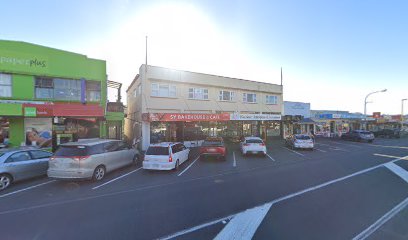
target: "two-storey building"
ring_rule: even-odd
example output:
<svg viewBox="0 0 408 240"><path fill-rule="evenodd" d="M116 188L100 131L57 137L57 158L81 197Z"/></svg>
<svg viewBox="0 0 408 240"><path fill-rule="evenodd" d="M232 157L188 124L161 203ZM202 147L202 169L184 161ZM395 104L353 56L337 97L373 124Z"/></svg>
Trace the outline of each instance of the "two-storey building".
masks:
<svg viewBox="0 0 408 240"><path fill-rule="evenodd" d="M119 109L119 113L111 113L106 111L107 87L106 62L102 60L92 59L84 55L64 51L24 42L0 40L0 147L11 146L31 145L48 148L55 147L61 143L81 138L87 138L111 136L118 136L113 132L124 117L123 108Z"/></svg>
<svg viewBox="0 0 408 240"><path fill-rule="evenodd" d="M139 72L127 90L128 117L125 123L125 134L132 139L140 139L143 151L147 148L150 143L161 141L180 141L188 144L197 144L207 136L221 136L227 139L234 141L241 136L260 136L266 138L280 135L280 126L283 98L281 85L212 75L171 69L147 65L143 65L139 68Z"/></svg>

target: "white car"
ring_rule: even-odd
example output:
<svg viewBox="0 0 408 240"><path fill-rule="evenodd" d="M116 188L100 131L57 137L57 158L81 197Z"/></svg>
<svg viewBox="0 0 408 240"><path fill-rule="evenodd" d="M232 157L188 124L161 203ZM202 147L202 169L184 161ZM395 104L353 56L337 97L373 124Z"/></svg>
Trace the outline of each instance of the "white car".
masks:
<svg viewBox="0 0 408 240"><path fill-rule="evenodd" d="M308 149L313 150L314 148L314 142L313 138L308 135L302 134L296 134L288 137L285 141L285 145L292 148L293 149Z"/></svg>
<svg viewBox="0 0 408 240"><path fill-rule="evenodd" d="M247 137L243 138L242 142L240 142L240 146L241 152L243 155L252 154L261 154L265 156L267 153L266 146L262 139L258 137Z"/></svg>
<svg viewBox="0 0 408 240"><path fill-rule="evenodd" d="M145 154L143 165L143 169L156 170L169 170L173 169L177 170L181 164L188 160L189 158L190 149L186 148L182 143L162 142L163 143L151 144Z"/></svg>

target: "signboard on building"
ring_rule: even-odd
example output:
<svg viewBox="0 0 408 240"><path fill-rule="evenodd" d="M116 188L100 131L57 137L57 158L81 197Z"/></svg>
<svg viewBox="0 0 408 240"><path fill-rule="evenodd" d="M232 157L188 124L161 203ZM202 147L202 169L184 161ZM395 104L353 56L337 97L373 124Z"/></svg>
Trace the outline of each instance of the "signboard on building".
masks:
<svg viewBox="0 0 408 240"><path fill-rule="evenodd" d="M281 115L275 114L231 114L231 120L239 120L258 121L264 121L268 120L275 121L280 121L281 119Z"/></svg>
<svg viewBox="0 0 408 240"><path fill-rule="evenodd" d="M173 121L226 121L230 120L230 114L226 113L224 114L202 114L180 113L143 113L142 116L142 120L151 122L154 121L172 122Z"/></svg>
<svg viewBox="0 0 408 240"><path fill-rule="evenodd" d="M310 103L295 102L291 102L285 101L284 104L284 108L283 115L300 115L304 117L305 118L310 118Z"/></svg>
<svg viewBox="0 0 408 240"><path fill-rule="evenodd" d="M381 117L381 112L373 112L373 118L376 118L377 119Z"/></svg>

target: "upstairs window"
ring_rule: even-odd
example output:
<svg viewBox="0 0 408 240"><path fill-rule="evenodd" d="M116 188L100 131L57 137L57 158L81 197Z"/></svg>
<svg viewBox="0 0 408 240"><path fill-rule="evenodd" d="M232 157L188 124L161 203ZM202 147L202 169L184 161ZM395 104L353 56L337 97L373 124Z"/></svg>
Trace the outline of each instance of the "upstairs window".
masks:
<svg viewBox="0 0 408 240"><path fill-rule="evenodd" d="M243 93L243 102L246 103L254 103L258 102L256 100L256 94L250 93Z"/></svg>
<svg viewBox="0 0 408 240"><path fill-rule="evenodd" d="M0 73L0 97L12 97L12 78L10 74L4 74Z"/></svg>
<svg viewBox="0 0 408 240"><path fill-rule="evenodd" d="M69 100L80 101L81 99L81 85L80 80L61 79L57 78L55 79L54 80L54 98L57 100Z"/></svg>
<svg viewBox="0 0 408 240"><path fill-rule="evenodd" d="M152 83L151 86L151 96L160 97L170 97L175 98L176 96L176 87L175 85L163 84L156 83Z"/></svg>
<svg viewBox="0 0 408 240"><path fill-rule="evenodd" d="M189 88L189 94L188 98L191 99L204 100L208 100L208 89L202 88Z"/></svg>
<svg viewBox="0 0 408 240"><path fill-rule="evenodd" d="M101 99L101 83L96 81L86 81L86 97L87 101L92 101L99 102Z"/></svg>
<svg viewBox="0 0 408 240"><path fill-rule="evenodd" d="M234 101L235 95L235 93L231 91L228 91L222 90L220 91L219 92L219 100L222 101Z"/></svg>
<svg viewBox="0 0 408 240"><path fill-rule="evenodd" d="M35 96L36 98L45 99L52 99L54 96L54 90L53 79L49 78L46 78L40 77L35 79Z"/></svg>
<svg viewBox="0 0 408 240"><path fill-rule="evenodd" d="M266 95L266 104L272 104L276 105L277 103L277 96L270 95Z"/></svg>

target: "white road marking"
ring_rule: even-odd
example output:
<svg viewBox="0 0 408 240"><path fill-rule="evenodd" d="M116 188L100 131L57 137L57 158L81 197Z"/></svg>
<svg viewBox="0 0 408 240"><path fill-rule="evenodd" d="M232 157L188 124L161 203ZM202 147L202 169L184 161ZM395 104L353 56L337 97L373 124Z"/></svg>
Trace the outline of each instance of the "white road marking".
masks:
<svg viewBox="0 0 408 240"><path fill-rule="evenodd" d="M360 148L364 148L361 146L351 144L341 143L332 141L332 143L340 145L353 147Z"/></svg>
<svg viewBox="0 0 408 240"><path fill-rule="evenodd" d="M392 155L379 154L376 153L372 155L378 156L390 158L392 158L396 159L397 158L401 160L407 160L407 158L405 157L392 156Z"/></svg>
<svg viewBox="0 0 408 240"><path fill-rule="evenodd" d="M6 194L0 195L0 199L1 198L15 194L21 192L35 188L41 186L57 181L55 180L50 180L52 181L48 181L37 185L32 186L22 189L12 192Z"/></svg>
<svg viewBox="0 0 408 240"><path fill-rule="evenodd" d="M305 155L298 152L290 149L286 147L281 147L289 151L304 157Z"/></svg>
<svg viewBox="0 0 408 240"><path fill-rule="evenodd" d="M235 239L252 239L252 238L256 231L259 226L268 212L272 205L270 202L266 204L247 210L238 214L234 217L232 219L218 234L214 239L216 240Z"/></svg>
<svg viewBox="0 0 408 240"><path fill-rule="evenodd" d="M408 198L406 198L406 199L392 209L384 215L374 223L362 232L353 238L353 240L363 240L370 236L374 232L397 214L408 205Z"/></svg>
<svg viewBox="0 0 408 240"><path fill-rule="evenodd" d="M200 157L199 155L189 166L180 173L176 176L180 176L190 168Z"/></svg>
<svg viewBox="0 0 408 240"><path fill-rule="evenodd" d="M275 161L275 159L273 158L268 154L265 155L267 156L273 161Z"/></svg>
<svg viewBox="0 0 408 240"><path fill-rule="evenodd" d="M368 237L393 217L397 214L408 205L408 198L405 199L405 200L400 203L380 218L374 223L367 228L362 232L352 239L355 240L362 240L367 238ZM408 183L408 172L404 169L392 162L387 163L383 165Z"/></svg>
<svg viewBox="0 0 408 240"><path fill-rule="evenodd" d="M386 164L380 164L375 166L341 177L324 183L290 194L285 196L274 200L268 203L263 204L263 205L267 204L271 204L272 207L272 205L291 198L298 196L302 194L322 188L327 186L347 179L355 176L360 175L384 166ZM203 224L187 229L181 231L173 234L167 237L160 239L170 239L189 233L193 232L212 225L216 224L225 220L230 219L243 212L238 212L240 213L233 214L227 217L223 218ZM408 156L398 158L391 161L389 162L394 162L404 158L407 158ZM1 211L0 214L1 216Z"/></svg>
<svg viewBox="0 0 408 240"><path fill-rule="evenodd" d="M394 173L400 177L408 183L408 172L404 169L394 163L390 162L392 163L389 163L385 164L385 168L386 167Z"/></svg>
<svg viewBox="0 0 408 240"><path fill-rule="evenodd" d="M236 163L235 150L233 153L233 167L236 167Z"/></svg>
<svg viewBox="0 0 408 240"><path fill-rule="evenodd" d="M370 144L370 146L382 147L387 148L395 148L404 149L408 149L408 147L402 146L390 146L382 145L374 144Z"/></svg>
<svg viewBox="0 0 408 240"><path fill-rule="evenodd" d="M140 170L141 169L143 168L141 167L139 168L134 170L130 172L120 176L109 181L97 186L93 187L92 190L94 190L106 185L122 178L131 174Z"/></svg>
<svg viewBox="0 0 408 240"><path fill-rule="evenodd" d="M314 143L317 145L327 146L331 147L332 146L328 144L318 143Z"/></svg>
<svg viewBox="0 0 408 240"><path fill-rule="evenodd" d="M313 148L316 150L322 152L327 152L327 151L316 148Z"/></svg>

